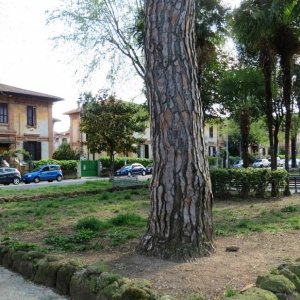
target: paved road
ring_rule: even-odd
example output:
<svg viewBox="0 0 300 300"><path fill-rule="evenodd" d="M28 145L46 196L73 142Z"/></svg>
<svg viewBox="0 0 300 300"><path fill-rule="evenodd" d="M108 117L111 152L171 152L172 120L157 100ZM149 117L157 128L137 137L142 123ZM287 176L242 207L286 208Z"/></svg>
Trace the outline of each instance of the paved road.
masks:
<svg viewBox="0 0 300 300"><path fill-rule="evenodd" d="M35 183L25 184L21 182L19 185L12 185L14 184L6 185L0 185L0 189L15 189L13 190L22 189L31 189L49 186L58 186L69 185L82 184L88 181L95 180L100 180L104 178L94 177L88 177L90 178L73 179L63 180L60 182L55 181L51 182L45 181L40 182L37 184Z"/></svg>
<svg viewBox="0 0 300 300"><path fill-rule="evenodd" d="M34 284L29 281L24 280L22 276L11 272L1 267L0 268L0 300L61 300L68 299L54 293L52 290L42 286Z"/></svg>

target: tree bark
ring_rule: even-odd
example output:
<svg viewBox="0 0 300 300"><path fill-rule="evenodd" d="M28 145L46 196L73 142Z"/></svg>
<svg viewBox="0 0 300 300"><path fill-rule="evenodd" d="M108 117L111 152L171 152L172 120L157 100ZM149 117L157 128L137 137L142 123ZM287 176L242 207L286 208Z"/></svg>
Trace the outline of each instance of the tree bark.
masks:
<svg viewBox="0 0 300 300"><path fill-rule="evenodd" d="M291 119L291 95L292 87L291 74L292 56L290 55L282 55L281 58L281 65L283 73L283 99L285 106L286 113L285 116L285 168L288 173L289 171L289 163L290 141ZM289 187L289 179L287 176L287 182L284 193L287 196L291 194Z"/></svg>
<svg viewBox="0 0 300 300"><path fill-rule="evenodd" d="M273 114L272 91L272 66L273 64L272 59L272 55L268 49L267 45L266 48L261 54L262 69L263 69L265 88L265 95L266 111L268 131L270 152L271 160L271 169L276 171L277 167L277 153L275 153L274 149L273 118Z"/></svg>
<svg viewBox="0 0 300 300"><path fill-rule="evenodd" d="M194 28L195 6L194 0L145 0L146 23L145 46L147 98L150 104L153 154L154 160L154 168L151 186L151 208L147 232L138 246L138 251L144 254L177 261L184 261L199 256L208 255L213 248L212 241L212 194L203 131L203 118L197 81Z"/></svg>
<svg viewBox="0 0 300 300"><path fill-rule="evenodd" d="M241 112L240 117L240 123L241 143L241 149L242 153L243 165L244 168L248 168L250 159L249 156L249 143L250 125L251 123L249 113L247 110L245 110Z"/></svg>

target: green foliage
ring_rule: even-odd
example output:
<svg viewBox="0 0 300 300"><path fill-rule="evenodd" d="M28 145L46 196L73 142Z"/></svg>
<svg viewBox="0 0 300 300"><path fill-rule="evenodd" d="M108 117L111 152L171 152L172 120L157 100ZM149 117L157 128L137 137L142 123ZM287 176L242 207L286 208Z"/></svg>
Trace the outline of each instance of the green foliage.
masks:
<svg viewBox="0 0 300 300"><path fill-rule="evenodd" d="M45 249L38 245L33 243L23 242L17 241L13 241L9 243L9 248L14 250L17 251L36 251L45 252Z"/></svg>
<svg viewBox="0 0 300 300"><path fill-rule="evenodd" d="M73 150L68 143L64 142L58 148L53 154L53 159L58 160L79 160L80 158L80 152Z"/></svg>
<svg viewBox="0 0 300 300"><path fill-rule="evenodd" d="M257 197L265 197L267 194L267 189L270 184L275 184L277 193L279 193L279 188L284 187L286 178L287 178L288 174L285 170L280 170L272 171L268 169L256 169L248 168L246 169L219 169L211 170L211 176L212 182L213 192L216 197L221 196L233 194L240 196L247 197L253 195Z"/></svg>
<svg viewBox="0 0 300 300"><path fill-rule="evenodd" d="M105 91L95 96L88 94L83 94L81 97L82 106L81 121L80 127L82 132L86 133L86 144L92 153L100 153L104 151L107 152L110 158L110 163L111 171L113 171L113 166L115 153L123 153L126 155L130 152L136 152L139 144L143 143L143 139L134 137L134 133L142 133L146 128L146 124L149 118L147 110L144 106L118 100L112 95L107 95Z"/></svg>
<svg viewBox="0 0 300 300"><path fill-rule="evenodd" d="M91 239L95 237L95 232L90 230L86 230L82 229L82 230L76 232L68 235L50 234L46 237L45 242L47 244L52 246L56 249L67 251L82 251L90 248L88 245L88 243Z"/></svg>
<svg viewBox="0 0 300 300"><path fill-rule="evenodd" d="M75 225L76 230L80 230L85 229L83 230L88 230L96 232L100 230L100 229L104 227L104 223L102 222L98 219L94 217L88 217L81 219L77 222L76 227Z"/></svg>
<svg viewBox="0 0 300 300"><path fill-rule="evenodd" d="M124 157L116 157L114 160L114 168L115 170L119 169L125 165L125 164L129 165L133 163L140 163L145 166L146 166L152 163L153 161L149 159L143 158ZM98 160L100 160L103 168L110 168L110 158L108 157L102 157Z"/></svg>
<svg viewBox="0 0 300 300"><path fill-rule="evenodd" d="M232 297L240 293L239 292L239 291L235 289L229 288L224 292L224 296L227 297Z"/></svg>
<svg viewBox="0 0 300 300"><path fill-rule="evenodd" d="M109 220L112 225L118 226L131 225L138 226L144 223L144 219L139 216L139 215L131 213L127 213L129 214L121 214Z"/></svg>
<svg viewBox="0 0 300 300"><path fill-rule="evenodd" d="M62 170L65 171L63 170L69 171L73 171L77 170L77 161L75 160L62 160L48 159L46 160L34 161L34 167L38 167L47 164L55 164L60 165Z"/></svg>

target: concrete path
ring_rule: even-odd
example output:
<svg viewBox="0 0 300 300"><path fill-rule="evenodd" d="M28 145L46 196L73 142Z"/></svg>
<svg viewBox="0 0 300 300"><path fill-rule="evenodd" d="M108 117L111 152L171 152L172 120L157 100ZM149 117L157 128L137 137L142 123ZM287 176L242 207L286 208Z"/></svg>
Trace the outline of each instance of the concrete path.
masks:
<svg viewBox="0 0 300 300"><path fill-rule="evenodd" d="M1 267L0 268L0 300L61 300L68 299L54 293L51 289L38 285L34 284L31 282L23 279L23 277L17 274L11 272Z"/></svg>

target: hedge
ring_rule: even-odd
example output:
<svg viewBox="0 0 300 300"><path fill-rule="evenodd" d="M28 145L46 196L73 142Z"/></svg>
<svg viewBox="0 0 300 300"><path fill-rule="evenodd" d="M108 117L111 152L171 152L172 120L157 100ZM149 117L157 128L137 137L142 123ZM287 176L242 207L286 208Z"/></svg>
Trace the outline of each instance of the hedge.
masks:
<svg viewBox="0 0 300 300"><path fill-rule="evenodd" d="M145 166L149 165L150 164L154 161L149 159L143 158L119 157L115 157L114 165L114 169L117 170L124 166L125 164L129 165L133 163L140 163ZM102 157L98 160L102 162L102 167L105 169L109 169L110 167L110 158L108 157Z"/></svg>
<svg viewBox="0 0 300 300"><path fill-rule="evenodd" d="M34 161L33 163L35 168L47 164L55 164L60 165L62 170L69 171L76 171L77 169L77 161L75 160L64 160L46 159L48 160L44 160Z"/></svg>
<svg viewBox="0 0 300 300"><path fill-rule="evenodd" d="M279 190L285 186L288 174L286 170L280 170L272 171L268 169L258 169L248 168L246 169L215 169L210 171L212 183L212 189L215 197L222 197L231 195L235 195L245 197L253 196L261 198L266 197L271 186L273 183L273 188L274 192L272 196L279 196Z"/></svg>

